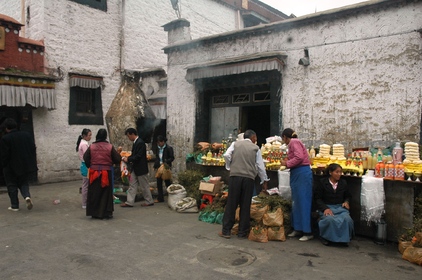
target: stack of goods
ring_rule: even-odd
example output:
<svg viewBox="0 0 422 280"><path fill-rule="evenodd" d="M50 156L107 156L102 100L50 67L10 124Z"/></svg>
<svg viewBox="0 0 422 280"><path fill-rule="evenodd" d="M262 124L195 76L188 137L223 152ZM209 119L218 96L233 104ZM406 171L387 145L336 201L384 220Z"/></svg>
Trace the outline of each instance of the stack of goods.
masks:
<svg viewBox="0 0 422 280"><path fill-rule="evenodd" d="M319 152L313 160L312 168L314 171L318 171L318 169L320 173L327 165L331 158L330 152L331 148L332 147L326 144L321 144L319 147Z"/></svg>
<svg viewBox="0 0 422 280"><path fill-rule="evenodd" d="M341 144L333 144L333 156L337 158L337 159L344 158L345 150L344 151L344 146Z"/></svg>
<svg viewBox="0 0 422 280"><path fill-rule="evenodd" d="M411 178L412 174L418 179L415 180L419 181L419 177L421 177L422 175L422 162L420 159L419 146L417 143L413 142L406 142L404 146L404 151L406 159L403 162L403 166L404 164L406 174Z"/></svg>
<svg viewBox="0 0 422 280"><path fill-rule="evenodd" d="M326 158L326 157L330 158L331 155L330 154L331 147L329 145L325 144L321 144L319 148L319 154L316 156L320 155L320 157Z"/></svg>

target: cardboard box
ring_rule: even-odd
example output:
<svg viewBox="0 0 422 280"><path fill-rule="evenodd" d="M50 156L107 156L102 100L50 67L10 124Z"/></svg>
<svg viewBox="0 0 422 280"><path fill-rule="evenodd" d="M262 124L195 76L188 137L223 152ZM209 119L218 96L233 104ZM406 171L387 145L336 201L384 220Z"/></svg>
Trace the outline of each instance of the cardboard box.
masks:
<svg viewBox="0 0 422 280"><path fill-rule="evenodd" d="M200 182L199 190L200 190L202 194L209 194L214 195L219 192L220 192L221 189L223 184L222 182L214 183L204 182Z"/></svg>

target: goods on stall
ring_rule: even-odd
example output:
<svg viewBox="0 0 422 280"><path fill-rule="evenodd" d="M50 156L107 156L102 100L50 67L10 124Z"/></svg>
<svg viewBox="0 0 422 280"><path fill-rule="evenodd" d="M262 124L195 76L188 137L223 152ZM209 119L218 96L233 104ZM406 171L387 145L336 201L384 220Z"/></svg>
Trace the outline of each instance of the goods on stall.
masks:
<svg viewBox="0 0 422 280"><path fill-rule="evenodd" d="M196 199L189 197L185 197L177 202L175 207L177 212L182 213L197 213L198 211L198 209Z"/></svg>
<svg viewBox="0 0 422 280"><path fill-rule="evenodd" d="M413 179L416 181L420 181L420 177L422 176L422 160L420 160L419 150L419 146L417 143L413 142L406 142L404 146L405 146L404 152L406 157L404 161L403 162L404 167L404 171L407 176L409 181Z"/></svg>
<svg viewBox="0 0 422 280"><path fill-rule="evenodd" d="M333 144L333 156L337 158L343 158L345 154L344 146L341 144Z"/></svg>
<svg viewBox="0 0 422 280"><path fill-rule="evenodd" d="M285 241L286 239L284 228L285 227L281 226L279 227L268 227L267 232L269 242L270 241Z"/></svg>
<svg viewBox="0 0 422 280"><path fill-rule="evenodd" d="M319 147L319 154L317 156L330 158L331 155L330 154L331 147L329 145L325 144L321 144Z"/></svg>
<svg viewBox="0 0 422 280"><path fill-rule="evenodd" d="M402 162L403 150L400 145L400 142L396 142L395 147L393 149L393 164L396 165L400 162Z"/></svg>
<svg viewBox="0 0 422 280"><path fill-rule="evenodd" d="M263 243L267 243L268 241L268 237L267 228L262 226L257 225L250 230L248 238L249 240Z"/></svg>

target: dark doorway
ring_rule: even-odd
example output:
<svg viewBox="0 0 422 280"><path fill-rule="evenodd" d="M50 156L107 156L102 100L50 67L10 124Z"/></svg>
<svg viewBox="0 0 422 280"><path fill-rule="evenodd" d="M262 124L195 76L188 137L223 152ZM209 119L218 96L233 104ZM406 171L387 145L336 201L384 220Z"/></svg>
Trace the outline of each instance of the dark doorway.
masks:
<svg viewBox="0 0 422 280"><path fill-rule="evenodd" d="M34 138L33 128L32 111L32 107L29 106L25 107L14 107L0 106L0 139L6 133L1 125L2 125L6 118L12 118L16 120L18 127L18 129L22 131L26 131ZM4 187L5 183L4 178L2 170L0 170L0 185ZM30 176L30 182L37 182L37 172Z"/></svg>
<svg viewBox="0 0 422 280"><path fill-rule="evenodd" d="M262 105L260 106L248 106L242 107L241 114L241 127L243 133L247 129L252 129L257 133L258 143L259 146L266 143L266 138L270 136L270 105Z"/></svg>

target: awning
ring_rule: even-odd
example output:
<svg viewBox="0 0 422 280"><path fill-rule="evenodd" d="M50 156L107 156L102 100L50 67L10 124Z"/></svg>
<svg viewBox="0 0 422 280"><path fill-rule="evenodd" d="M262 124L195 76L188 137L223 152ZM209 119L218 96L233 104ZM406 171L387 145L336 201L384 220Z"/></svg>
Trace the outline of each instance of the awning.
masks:
<svg viewBox="0 0 422 280"><path fill-rule="evenodd" d="M84 88L90 88L94 89L99 87L103 85L103 78L99 77L95 77L76 75L70 75L70 87L73 87L78 86Z"/></svg>
<svg viewBox="0 0 422 280"><path fill-rule="evenodd" d="M263 53L252 55L244 56L221 60L212 61L205 63L188 66L187 70L186 79L191 82L197 79L209 78L229 75L240 74L250 72L269 71L274 70L281 71L284 65L283 59L287 56L283 53L279 52L272 52L268 53Z"/></svg>
<svg viewBox="0 0 422 280"><path fill-rule="evenodd" d="M13 76L0 74L0 106L17 107L22 107L28 104L34 107L44 107L48 109L56 109L56 103L55 84L53 80L23 76Z"/></svg>

